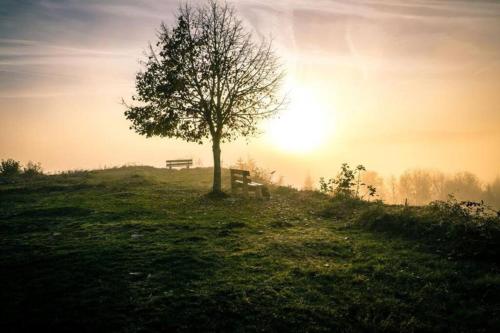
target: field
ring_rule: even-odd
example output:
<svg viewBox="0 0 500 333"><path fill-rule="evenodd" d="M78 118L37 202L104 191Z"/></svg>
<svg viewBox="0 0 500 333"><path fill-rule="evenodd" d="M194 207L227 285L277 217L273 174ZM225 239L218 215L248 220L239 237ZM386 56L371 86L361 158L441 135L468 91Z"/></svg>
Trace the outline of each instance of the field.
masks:
<svg viewBox="0 0 500 333"><path fill-rule="evenodd" d="M496 262L453 258L420 241L392 234L370 231L352 222L350 218L328 218L319 213L330 203L326 197L316 192L305 192L281 187L271 189L272 198L268 201L235 197L217 200L204 196L211 184L211 169L169 170L146 167L128 167L100 171L80 172L26 179L0 185L1 332L50 330L80 332L219 331L234 332L273 331L302 332L474 331L481 332L500 330L500 269Z"/></svg>

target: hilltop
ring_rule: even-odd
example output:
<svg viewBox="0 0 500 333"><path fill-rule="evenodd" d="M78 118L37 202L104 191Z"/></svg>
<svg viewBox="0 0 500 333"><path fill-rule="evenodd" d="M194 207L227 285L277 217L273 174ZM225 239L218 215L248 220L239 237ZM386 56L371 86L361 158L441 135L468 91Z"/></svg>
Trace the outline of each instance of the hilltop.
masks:
<svg viewBox="0 0 500 333"><path fill-rule="evenodd" d="M4 331L36 331L43 327L56 331L287 331L295 332L314 331L493 331L500 328L500 271L497 263L471 258L454 258L421 241L397 234L371 231L355 223L348 215L333 218L321 213L330 206L330 199L320 193L281 187L272 188L270 201L232 197L215 201L204 196L211 184L212 169L169 170L146 167L126 167L99 171L77 172L23 179L0 186L0 219L1 309ZM224 186L228 185L228 171L223 170Z"/></svg>

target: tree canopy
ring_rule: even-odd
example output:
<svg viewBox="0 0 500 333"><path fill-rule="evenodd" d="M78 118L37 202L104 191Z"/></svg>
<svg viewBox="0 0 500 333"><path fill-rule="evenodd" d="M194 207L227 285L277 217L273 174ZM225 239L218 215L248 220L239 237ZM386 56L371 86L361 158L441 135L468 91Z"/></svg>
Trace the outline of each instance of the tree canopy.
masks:
<svg viewBox="0 0 500 333"><path fill-rule="evenodd" d="M147 58L143 63L144 69L136 75L136 93L132 98L134 105L128 105L125 115L132 123L131 128L143 135L177 138L190 142L204 143L207 139L212 141L214 156L214 191L220 191L220 143L230 141L239 136L251 136L258 131L258 122L275 114L283 103L279 91L285 73L273 51L271 41L261 40L257 43L252 35L237 16L233 7L227 4L209 0L207 3L194 7L187 4L180 6L174 27L162 24L159 31L157 43L149 47Z"/></svg>

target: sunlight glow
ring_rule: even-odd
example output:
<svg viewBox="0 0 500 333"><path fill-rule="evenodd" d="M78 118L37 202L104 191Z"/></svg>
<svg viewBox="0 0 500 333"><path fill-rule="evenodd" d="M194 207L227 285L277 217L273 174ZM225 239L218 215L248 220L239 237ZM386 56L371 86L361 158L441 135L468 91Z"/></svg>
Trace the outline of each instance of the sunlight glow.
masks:
<svg viewBox="0 0 500 333"><path fill-rule="evenodd" d="M327 108L320 103L317 97L304 87L295 86L290 93L290 102L287 109L282 111L278 118L272 120L269 125L268 132L270 137L270 141L278 148L291 153L304 153L311 152L319 148L326 140L328 133L328 127L329 123L328 119Z"/></svg>

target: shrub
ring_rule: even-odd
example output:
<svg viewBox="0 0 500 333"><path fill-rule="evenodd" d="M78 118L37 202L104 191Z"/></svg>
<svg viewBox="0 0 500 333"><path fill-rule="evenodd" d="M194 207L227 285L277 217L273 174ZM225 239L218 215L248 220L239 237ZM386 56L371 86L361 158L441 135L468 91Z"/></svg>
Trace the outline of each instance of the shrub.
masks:
<svg viewBox="0 0 500 333"><path fill-rule="evenodd" d="M331 217L337 219L341 219L348 218L353 216L357 210L370 204L372 204L368 202L355 197L337 194L330 200L327 207L320 212L320 215L324 217Z"/></svg>
<svg viewBox="0 0 500 333"><path fill-rule="evenodd" d="M363 199L364 196L360 195L360 190L364 187L367 193L370 197L374 197L376 194L376 188L372 185L367 185L361 181L361 173L367 169L362 165L358 165L355 169L351 169L347 163L343 163L339 172L333 180L332 178L326 179L322 176L319 181L320 185L320 192L327 194L332 194L335 196L343 198L352 198Z"/></svg>
<svg viewBox="0 0 500 333"><path fill-rule="evenodd" d="M0 175L8 177L13 176L20 174L21 170L21 166L20 162L13 159L8 159L6 160L2 160L0 163Z"/></svg>
<svg viewBox="0 0 500 333"><path fill-rule="evenodd" d="M453 257L472 257L485 260L495 260L500 254L500 214L482 203L465 201L459 202L452 197L447 201L436 201L424 207L405 207L401 208L387 207L380 205L372 205L365 209L359 216L357 223L372 230L388 232L422 240L433 247Z"/></svg>
<svg viewBox="0 0 500 333"><path fill-rule="evenodd" d="M422 216L418 215L415 209L407 207L402 208L391 211L388 208L381 205L376 205L368 207L362 211L358 218L357 223L374 231L385 231L400 234L404 234L408 236L414 236L426 234L428 232L429 224Z"/></svg>
<svg viewBox="0 0 500 333"><path fill-rule="evenodd" d="M277 170L271 171L265 168L259 167L254 159L249 158L245 161L240 157L235 164L230 167L232 168L249 171L251 175L251 179L261 183L268 184L283 185L278 183L280 182L279 180L276 184L272 179L276 171Z"/></svg>
<svg viewBox="0 0 500 333"><path fill-rule="evenodd" d="M477 202L473 201L457 201L453 195L449 195L448 201L441 201L439 200L431 202L428 207L433 211L437 212L440 216L457 218L464 219L483 218L487 219L493 217L500 217L500 212L485 204L484 201Z"/></svg>
<svg viewBox="0 0 500 333"><path fill-rule="evenodd" d="M27 176L32 176L41 175L43 174L43 170L41 166L41 163L37 163L30 161L29 161L23 170L23 174Z"/></svg>

